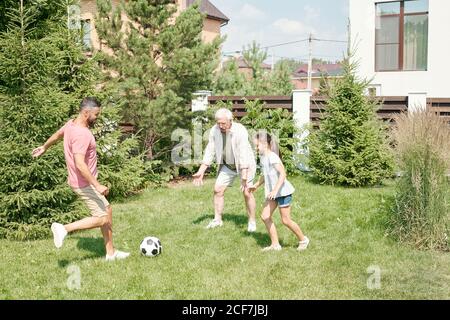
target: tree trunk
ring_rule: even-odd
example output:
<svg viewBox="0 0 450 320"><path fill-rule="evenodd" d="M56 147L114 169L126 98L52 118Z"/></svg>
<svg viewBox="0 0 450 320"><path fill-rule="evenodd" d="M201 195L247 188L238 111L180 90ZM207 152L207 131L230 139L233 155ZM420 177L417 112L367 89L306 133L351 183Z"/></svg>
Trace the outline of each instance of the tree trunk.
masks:
<svg viewBox="0 0 450 320"><path fill-rule="evenodd" d="M156 139L155 134L151 132L148 132L145 138L145 139L146 155L147 160L152 160L154 159L153 146Z"/></svg>

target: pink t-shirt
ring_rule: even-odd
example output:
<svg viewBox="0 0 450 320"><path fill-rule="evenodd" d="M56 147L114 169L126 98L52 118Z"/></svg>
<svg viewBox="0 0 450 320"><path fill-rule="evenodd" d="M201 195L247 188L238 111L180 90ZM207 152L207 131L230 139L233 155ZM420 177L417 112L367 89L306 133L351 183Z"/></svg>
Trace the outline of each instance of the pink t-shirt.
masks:
<svg viewBox="0 0 450 320"><path fill-rule="evenodd" d="M97 163L96 142L94 137L90 130L86 127L79 126L74 123L73 120L69 120L59 131L63 133L64 137L64 150L65 158L68 170L68 184L73 188L82 188L89 186L89 182L85 179L75 165L74 154L80 154L84 155L84 158L89 170L94 177L97 178Z"/></svg>

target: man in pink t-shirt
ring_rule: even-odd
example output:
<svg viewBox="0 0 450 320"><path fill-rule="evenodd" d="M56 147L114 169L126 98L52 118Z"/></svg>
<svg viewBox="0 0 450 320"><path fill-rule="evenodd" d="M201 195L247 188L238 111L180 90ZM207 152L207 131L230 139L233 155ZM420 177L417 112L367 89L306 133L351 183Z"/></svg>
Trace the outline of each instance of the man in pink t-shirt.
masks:
<svg viewBox="0 0 450 320"><path fill-rule="evenodd" d="M47 140L45 144L33 150L32 157L38 157L45 153L47 149L61 139L64 139L64 151L68 172L68 183L74 192L84 201L91 212L92 216L69 224L64 225L57 223L53 223L51 228L54 238L54 243L57 248L61 247L64 239L69 232L100 227L104 238L106 250L106 260L110 261L118 259L123 259L129 256L129 253L124 252L114 249L112 238L112 209L106 198L109 192L108 188L98 182L96 143L95 139L89 128L94 124L100 113L100 103L94 98L88 97L83 99L80 105L80 110L77 118L69 121L60 129Z"/></svg>

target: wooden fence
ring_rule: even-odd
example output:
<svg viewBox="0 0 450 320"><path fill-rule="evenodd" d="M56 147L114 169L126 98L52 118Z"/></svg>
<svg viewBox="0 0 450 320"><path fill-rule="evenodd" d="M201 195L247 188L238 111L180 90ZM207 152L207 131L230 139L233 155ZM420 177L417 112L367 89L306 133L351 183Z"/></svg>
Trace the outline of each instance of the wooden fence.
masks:
<svg viewBox="0 0 450 320"><path fill-rule="evenodd" d="M259 100L264 104L264 108L268 109L277 108L282 108L292 112L293 110L293 101L292 96L251 96L247 97L235 96L212 96L208 98L209 105L213 105L220 101L232 104L232 109L234 116L239 119L246 115L245 106L245 100ZM391 122L396 114L407 111L408 101L408 97L402 97L383 97L375 98L382 103L382 107L377 112L380 118L386 121ZM326 110L326 97L312 96L310 102L310 119L313 125L318 125ZM449 117L450 115L450 105L449 107Z"/></svg>
<svg viewBox="0 0 450 320"><path fill-rule="evenodd" d="M404 96L388 96L384 97L378 97L374 98L382 105L377 111L379 118L389 123L393 122L396 115L397 115L408 110L408 97ZM312 124L316 127L319 125L321 119L326 112L327 97L314 97L314 95L311 99L310 111L311 119Z"/></svg>
<svg viewBox="0 0 450 320"><path fill-rule="evenodd" d="M444 119L449 123L450 123L450 98L428 98L427 101L427 106L428 110L430 110L434 112Z"/></svg>
<svg viewBox="0 0 450 320"><path fill-rule="evenodd" d="M245 97L241 96L210 96L208 99L208 105L214 105L221 101L227 103L231 103L233 113L236 119L240 119L246 115L245 104L245 100L258 100L262 102L265 109L283 108L293 113L293 96L249 96ZM408 96L385 96L376 98L382 106L377 110L377 115L386 122L392 124L396 115L408 111ZM318 127L323 116L326 112L326 97L316 96L312 96L310 100L310 121L314 127ZM450 98L427 98L427 108L438 114L450 123ZM134 131L134 127L130 124L123 123L119 125L124 133L130 133Z"/></svg>
<svg viewBox="0 0 450 320"><path fill-rule="evenodd" d="M238 96L211 96L207 98L210 105L214 105L220 101L232 104L232 111L235 118L240 119L246 115L245 106L245 100L259 100L264 103L263 108L266 109L271 109L282 108L292 112L293 101L292 96L250 96L246 97Z"/></svg>

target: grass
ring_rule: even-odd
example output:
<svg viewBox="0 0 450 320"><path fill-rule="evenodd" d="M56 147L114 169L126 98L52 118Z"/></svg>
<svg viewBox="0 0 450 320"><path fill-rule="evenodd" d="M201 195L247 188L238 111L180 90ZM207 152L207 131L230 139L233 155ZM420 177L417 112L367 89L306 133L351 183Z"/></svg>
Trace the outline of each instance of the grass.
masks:
<svg viewBox="0 0 450 320"><path fill-rule="evenodd" d="M132 251L132 255L128 260L105 263L103 243L99 230L85 231L70 235L66 240L62 249L56 250L51 239L26 242L0 240L0 299L450 299L450 254L436 251L421 251L399 244L385 236L383 202L393 191L392 183L382 187L353 189L316 185L301 177L291 179L296 189L293 206L293 216L311 240L310 248L303 252L296 252L297 243L293 234L281 225L278 211L275 216L283 251L262 253L261 248L270 242L262 221L258 221L258 231L252 235L246 232L247 221L242 197L239 193L237 184L226 193L224 227L206 231L205 226L213 216L212 197L213 180L208 180L204 187L197 189L187 182L165 189L149 190L122 203L113 205L115 245L120 249ZM146 258L139 255L138 249L140 241L147 235L156 236L162 240L163 254L155 258ZM371 266L378 266L381 271L381 289L368 289L367 282L371 274L366 271ZM78 266L81 276L80 289L71 291L66 284L72 277L70 272L72 265ZM262 205L263 189L257 192L258 215Z"/></svg>

